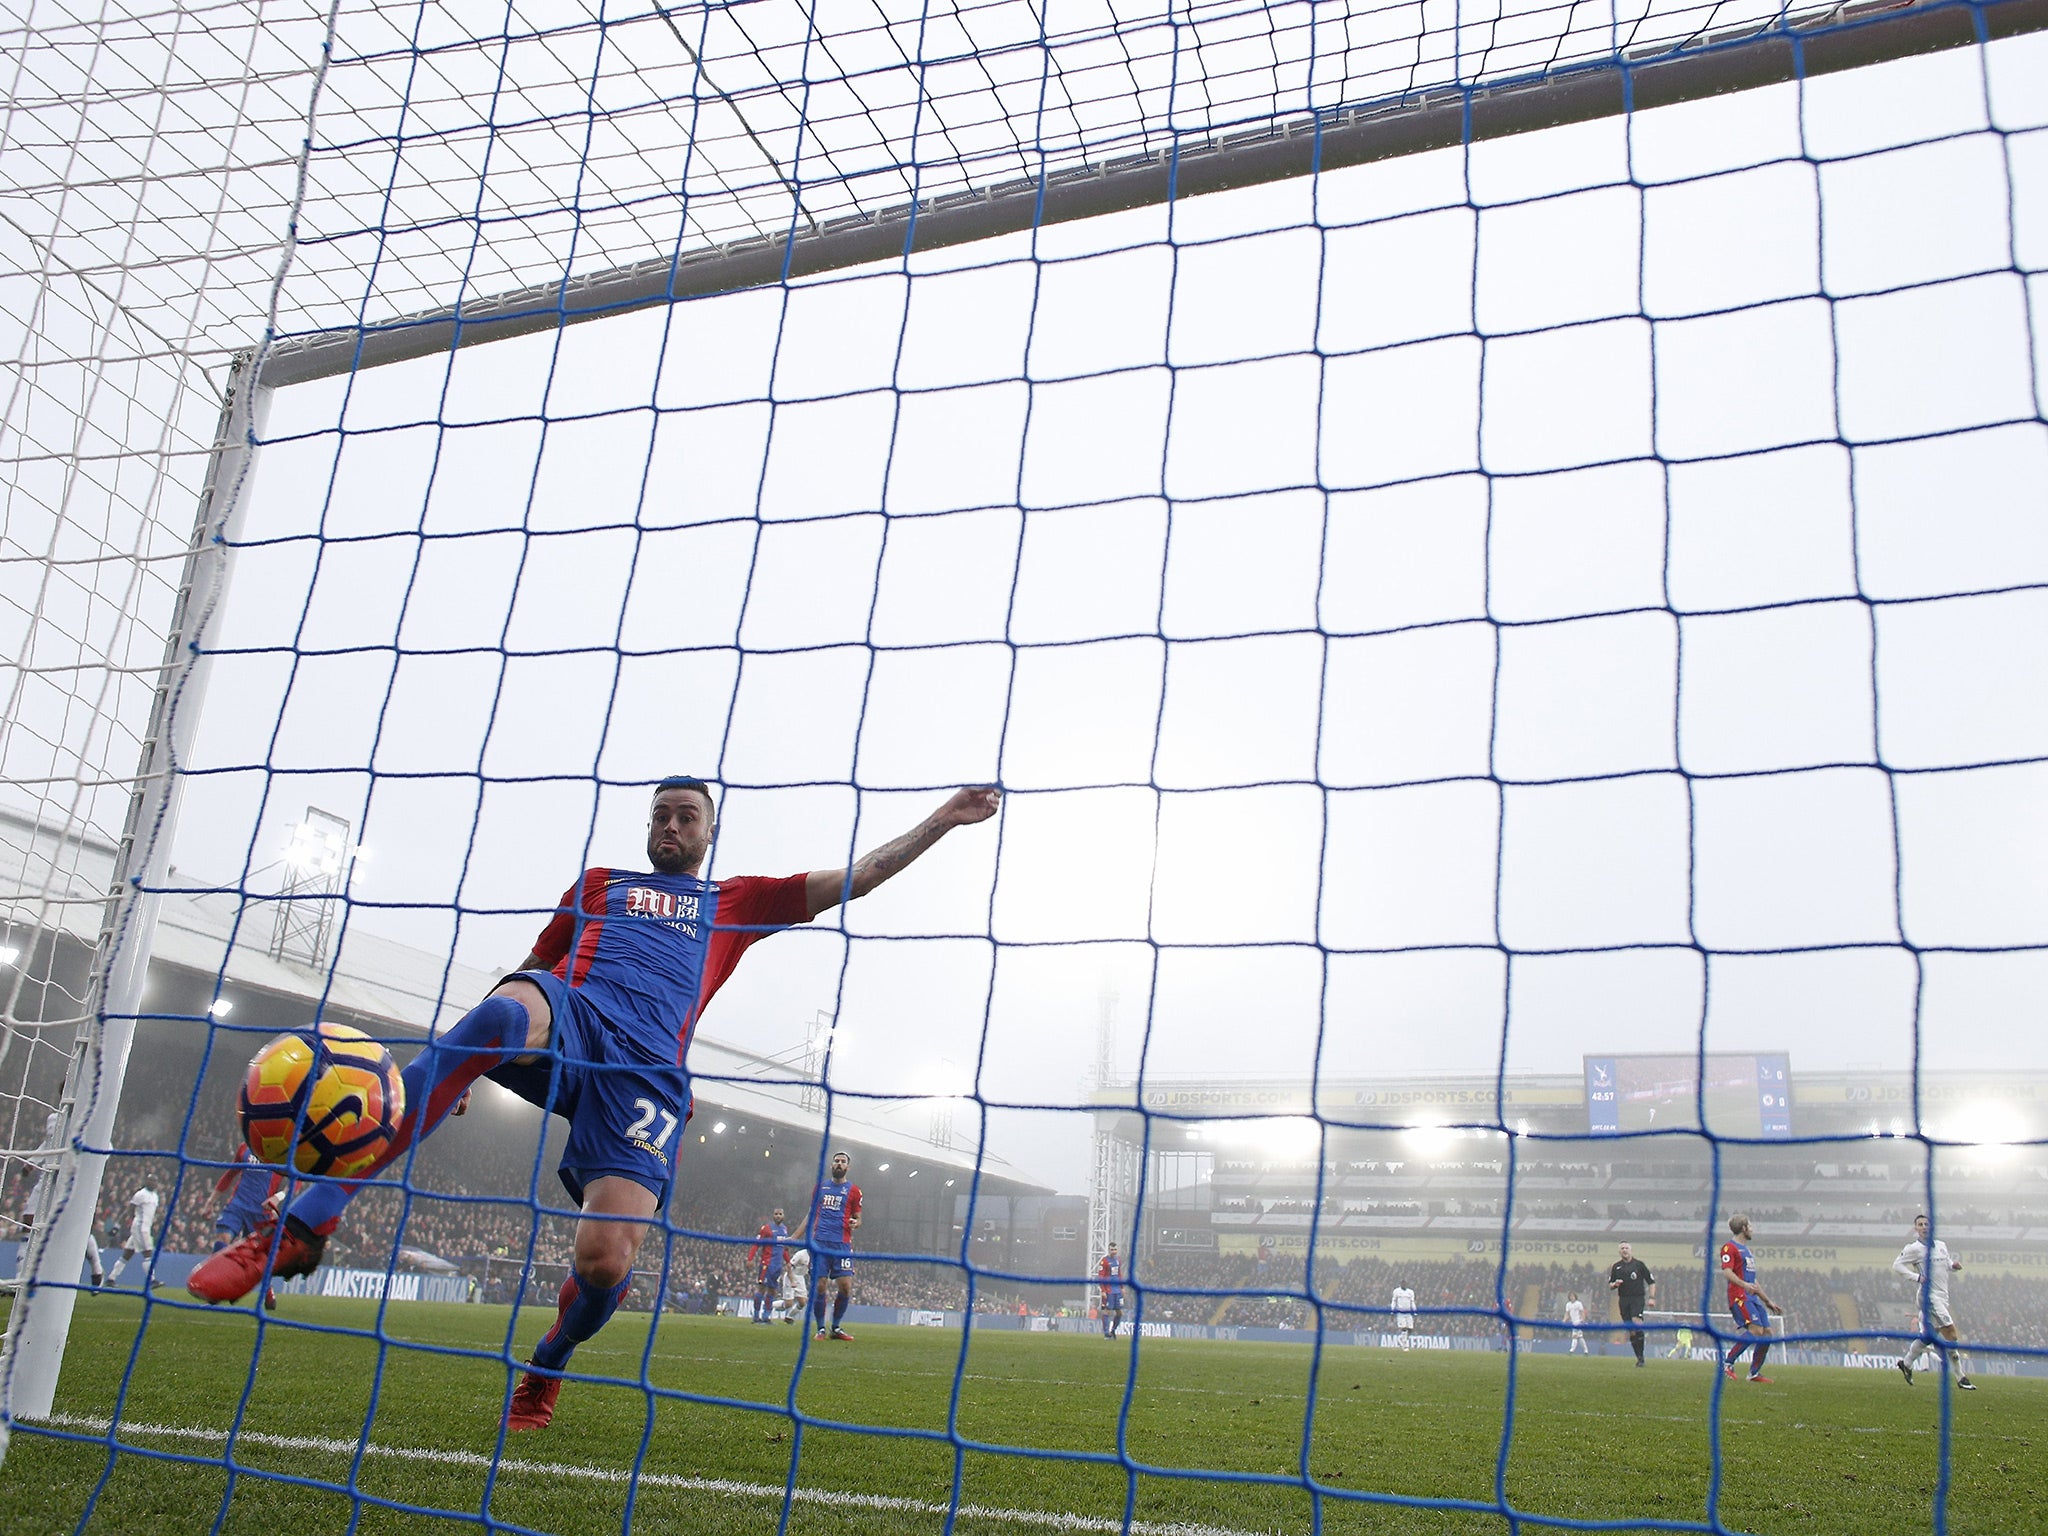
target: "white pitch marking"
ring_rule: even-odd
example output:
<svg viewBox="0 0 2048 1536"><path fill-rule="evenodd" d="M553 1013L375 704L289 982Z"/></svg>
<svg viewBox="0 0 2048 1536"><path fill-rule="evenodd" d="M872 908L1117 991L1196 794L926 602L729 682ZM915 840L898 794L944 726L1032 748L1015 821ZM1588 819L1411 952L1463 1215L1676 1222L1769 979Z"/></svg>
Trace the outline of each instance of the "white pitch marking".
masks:
<svg viewBox="0 0 2048 1536"><path fill-rule="evenodd" d="M639 1487L736 1497L795 1501L878 1511L945 1516L949 1505L900 1497L801 1487L791 1492L782 1486L644 1472L638 1478ZM965 1505L958 1506L956 1518L1006 1522L1064 1533L1129 1532L1133 1536L1262 1536L1256 1532L1179 1522L1134 1521L1127 1527L1119 1520L1057 1512ZM367 1456L454 1467L488 1469L494 1459L476 1452L368 1444L361 1447ZM289 1436L246 1430L235 1436L236 1442L271 1449L354 1455L359 1443L332 1437ZM611 1482L619 1481L619 1469L505 1458L496 1461L499 1472ZM226 1442L226 1432L202 1427L149 1424L123 1420L118 1429L123 1436ZM53 1414L42 1420L18 1420L103 1435L113 1426L109 1418Z"/></svg>

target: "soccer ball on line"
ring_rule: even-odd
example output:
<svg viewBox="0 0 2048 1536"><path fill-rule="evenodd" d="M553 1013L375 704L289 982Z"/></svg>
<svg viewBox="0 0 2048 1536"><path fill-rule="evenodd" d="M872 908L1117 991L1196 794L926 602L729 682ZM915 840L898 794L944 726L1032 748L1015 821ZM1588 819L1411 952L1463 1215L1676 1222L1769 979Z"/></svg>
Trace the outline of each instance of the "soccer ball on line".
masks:
<svg viewBox="0 0 2048 1536"><path fill-rule="evenodd" d="M312 1029L281 1035L264 1046L248 1064L240 1099L240 1117L245 1143L263 1162L282 1166L289 1161L303 1174L353 1177L366 1174L389 1146L404 1115L404 1087L392 1057L382 1044L355 1029L323 1021Z"/></svg>

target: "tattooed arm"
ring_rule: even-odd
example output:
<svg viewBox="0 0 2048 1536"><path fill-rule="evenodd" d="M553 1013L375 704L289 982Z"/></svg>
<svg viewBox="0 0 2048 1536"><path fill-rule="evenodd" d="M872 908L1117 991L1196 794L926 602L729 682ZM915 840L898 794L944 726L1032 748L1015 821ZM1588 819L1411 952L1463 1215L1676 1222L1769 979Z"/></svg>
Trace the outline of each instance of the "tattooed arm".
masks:
<svg viewBox="0 0 2048 1536"><path fill-rule="evenodd" d="M930 816L909 831L859 858L850 869L811 872L807 877L806 894L811 917L850 899L865 895L917 859L953 827L974 824L991 818L1000 806L1000 791L990 786L959 789Z"/></svg>

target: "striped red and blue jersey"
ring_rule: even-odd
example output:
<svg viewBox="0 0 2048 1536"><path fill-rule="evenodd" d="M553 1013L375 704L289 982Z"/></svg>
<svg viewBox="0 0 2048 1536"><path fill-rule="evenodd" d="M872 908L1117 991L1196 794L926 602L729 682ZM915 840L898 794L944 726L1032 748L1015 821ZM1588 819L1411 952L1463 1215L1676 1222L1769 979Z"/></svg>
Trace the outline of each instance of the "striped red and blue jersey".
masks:
<svg viewBox="0 0 2048 1536"><path fill-rule="evenodd" d="M539 963L578 991L612 1026L641 1048L648 1060L681 1060L696 1020L751 945L771 932L810 920L804 873L781 878L743 877L711 882L688 875L592 868L563 895L556 914L534 944Z"/></svg>
<svg viewBox="0 0 2048 1536"><path fill-rule="evenodd" d="M1752 1285L1755 1281L1756 1271L1754 1258L1748 1245L1732 1239L1722 1243L1719 1262L1722 1271ZM1747 1293L1741 1288L1731 1283L1727 1287L1727 1299L1731 1306Z"/></svg>
<svg viewBox="0 0 2048 1536"><path fill-rule="evenodd" d="M758 1233L759 1242L749 1251L763 1276L782 1267L787 1259L786 1243L789 1230L784 1222L769 1222L762 1225Z"/></svg>
<svg viewBox="0 0 2048 1536"><path fill-rule="evenodd" d="M824 1181L817 1186L807 1231L812 1245L821 1251L846 1252L851 1250L853 1223L861 1213L861 1192L859 1186L848 1181Z"/></svg>
<svg viewBox="0 0 2048 1536"><path fill-rule="evenodd" d="M233 1193L216 1217L216 1224L246 1230L253 1227L260 1218L264 1204L283 1182L283 1176L245 1145L237 1149L236 1160L239 1166L227 1169L217 1181L216 1192L226 1193L232 1185Z"/></svg>

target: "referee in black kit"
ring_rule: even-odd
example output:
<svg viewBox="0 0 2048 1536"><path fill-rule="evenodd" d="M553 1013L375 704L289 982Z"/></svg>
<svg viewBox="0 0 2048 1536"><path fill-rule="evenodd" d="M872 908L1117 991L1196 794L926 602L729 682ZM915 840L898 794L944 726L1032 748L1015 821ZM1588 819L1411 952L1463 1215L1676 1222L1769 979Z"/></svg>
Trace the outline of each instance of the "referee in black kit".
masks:
<svg viewBox="0 0 2048 1536"><path fill-rule="evenodd" d="M1647 1306L1655 1300L1656 1279L1644 1262L1633 1257L1630 1243L1621 1242L1618 1261L1610 1267L1608 1285L1617 1295L1621 1320L1625 1327L1632 1326L1628 1336L1638 1368L1644 1367L1645 1338L1642 1322Z"/></svg>

